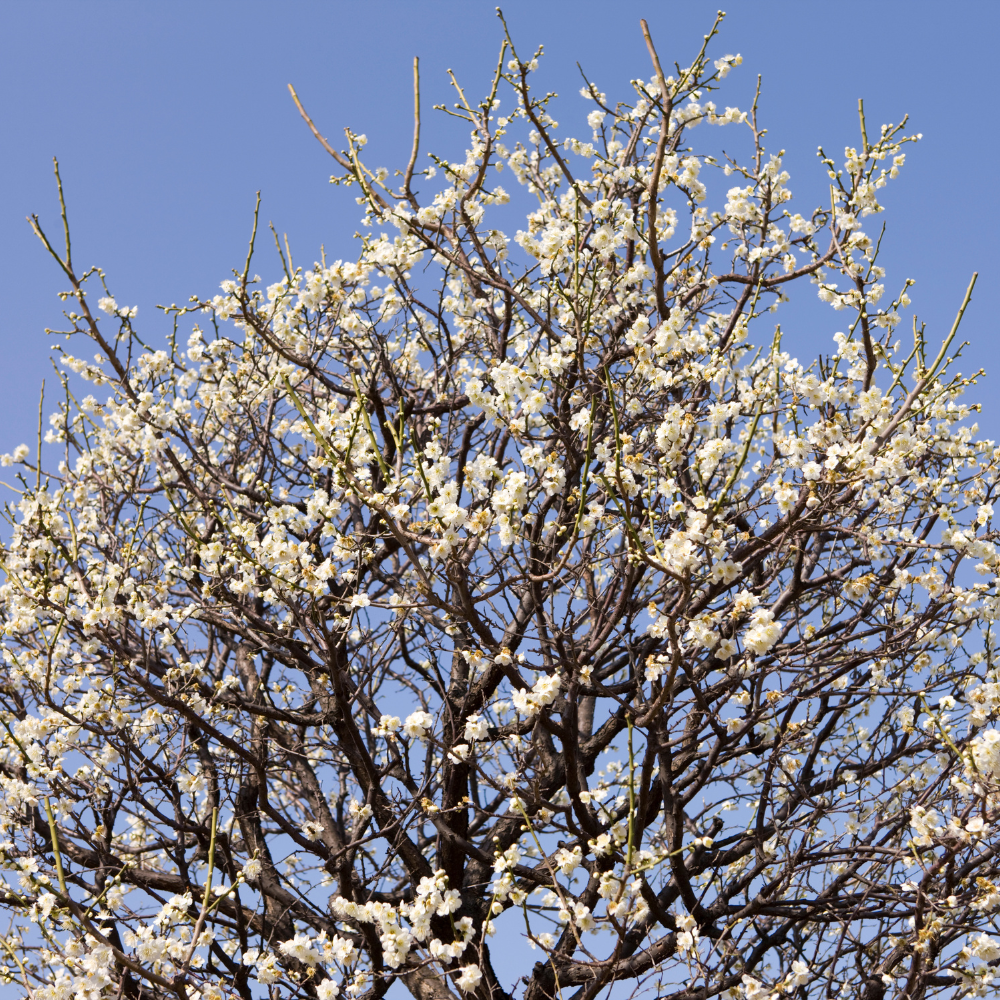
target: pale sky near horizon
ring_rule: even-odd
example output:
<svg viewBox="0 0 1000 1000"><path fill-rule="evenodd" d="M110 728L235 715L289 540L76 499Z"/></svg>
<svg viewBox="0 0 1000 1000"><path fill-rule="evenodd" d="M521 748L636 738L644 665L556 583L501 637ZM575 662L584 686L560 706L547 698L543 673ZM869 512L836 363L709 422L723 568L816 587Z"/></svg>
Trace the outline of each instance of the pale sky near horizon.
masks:
<svg viewBox="0 0 1000 1000"><path fill-rule="evenodd" d="M5 139L0 164L0 346L0 453L34 440L40 379L54 385L43 328L60 324L60 275L30 232L24 216L36 211L53 234L60 226L50 158L60 157L78 266L100 264L119 303L139 305L138 328L157 345L168 328L154 306L212 293L244 259L255 192L262 190L262 218L288 234L297 263L310 264L324 243L330 256L350 256L359 213L351 192L327 184L333 164L308 133L285 89L293 82L320 128L336 139L345 124L368 134L370 163L404 166L411 138L411 59L421 57L426 150L435 146L455 158L464 150L465 132L429 109L448 97L447 67L476 95L488 83L502 36L491 2L448 0L355 3L260 0L151 3L134 0L6 0L0 7L0 121ZM771 148L785 148L793 185L809 203L821 198L827 182L814 154L820 142L839 159L846 143L857 144L857 99L864 96L869 124L898 120L906 112L925 139L908 150L902 177L885 193L887 288L913 277L915 308L937 334L948 328L973 269L981 279L962 331L973 342L961 370L1000 368L991 307L1000 259L992 196L997 165L995 47L1000 11L996 2L741 0L733 4L713 51L745 56L716 100L747 108L758 73L763 73L762 112ZM712 22L717 4L701 2L514 0L503 5L515 40L523 51L546 44L538 85L560 92L555 114L563 133L589 137L576 60L609 96L629 97L628 79L652 75L637 21L646 16L664 62L689 61ZM801 358L829 349L840 322L831 311L817 324L787 332L784 344ZM997 375L969 396L984 401L983 432L1000 438ZM278 261L264 254L255 269L275 281Z"/></svg>

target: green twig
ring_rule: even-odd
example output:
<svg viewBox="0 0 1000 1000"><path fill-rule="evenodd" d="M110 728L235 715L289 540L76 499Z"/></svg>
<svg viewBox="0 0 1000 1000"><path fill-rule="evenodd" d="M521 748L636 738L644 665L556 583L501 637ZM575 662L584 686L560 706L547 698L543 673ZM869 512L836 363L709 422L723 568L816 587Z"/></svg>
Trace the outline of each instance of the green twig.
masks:
<svg viewBox="0 0 1000 1000"><path fill-rule="evenodd" d="M59 847L57 829L51 805L48 796L45 799L45 807L49 828L52 848L60 890L64 897L67 895L66 883L62 864L61 853Z"/></svg>

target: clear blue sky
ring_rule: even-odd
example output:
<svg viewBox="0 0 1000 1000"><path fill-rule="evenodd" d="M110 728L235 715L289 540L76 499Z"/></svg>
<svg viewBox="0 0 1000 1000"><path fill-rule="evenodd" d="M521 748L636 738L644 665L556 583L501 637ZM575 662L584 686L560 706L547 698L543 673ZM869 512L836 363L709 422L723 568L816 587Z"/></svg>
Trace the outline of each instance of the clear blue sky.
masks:
<svg viewBox="0 0 1000 1000"><path fill-rule="evenodd" d="M288 97L286 84L293 81L321 129L335 138L344 124L367 133L372 164L403 166L411 137L411 59L421 56L426 142L455 157L464 147L464 133L446 128L429 106L447 99L448 67L476 94L489 78L501 37L491 1L380 2L39 0L0 5L0 113L4 140L0 160L0 345L0 452L34 439L39 382L50 372L44 327L60 325L59 274L30 232L24 216L36 211L52 231L59 227L50 157L61 160L78 265L102 265L118 302L139 305L140 328L155 342L166 329L154 306L212 293L244 256L255 192L262 190L262 216L288 235L298 263L312 263L322 242L333 256L351 256L358 211L351 194L326 183L333 164L310 136ZM981 426L1000 438L1000 361L996 348L994 294L1000 261L994 199L997 182L997 2L741 0L732 4L716 53L742 52L745 64L730 76L720 102L746 107L758 71L764 76L762 108L771 148L785 147L794 189L821 201L827 184L814 155L818 143L837 154L857 140L856 98L865 97L869 123L898 120L905 111L926 140L909 151L906 168L887 197L889 288L913 276L915 306L932 327L948 326L973 269L982 277L963 332L974 341L963 372L983 365L997 376L977 394L987 405ZM705 2L514 0L503 7L520 49L547 46L540 83L564 95L556 115L567 133L587 135L575 61L610 95L626 96L628 78L651 75L637 21L646 16L664 60L690 60L717 7ZM827 348L838 322L830 310L814 329L788 331L801 358Z"/></svg>
<svg viewBox="0 0 1000 1000"><path fill-rule="evenodd" d="M0 453L34 439L39 383L54 385L43 328L60 325L60 275L30 232L24 217L37 212L53 234L59 230L51 157L61 159L77 264L103 266L119 303L139 305L139 329L156 344L167 328L153 306L211 294L244 258L255 192L262 191L262 216L288 235L298 263L312 263L324 243L332 256L350 256L358 214L352 193L328 185L332 163L305 129L286 92L293 81L318 125L333 138L345 124L368 134L370 162L394 168L405 164L411 133L411 59L421 57L425 116L425 146L460 156L465 134L445 127L429 106L450 99L445 70L450 67L475 95L489 79L501 37L492 2L480 0L325 0L1 0L0 5L0 347ZM857 140L856 101L864 96L870 124L899 120L906 111L926 139L910 149L902 177L887 191L889 289L914 277L913 302L932 330L947 330L973 269L982 275L963 333L974 341L963 370L985 367L996 376L976 393L986 403L982 429L1000 439L1000 352L997 348L995 293L1000 267L996 217L998 94L996 46L1000 24L999 0L733 0L716 53L742 52L744 65L730 76L720 102L747 108L758 72L763 74L762 112L772 148L786 147L793 188L809 202L825 200L826 180L814 156L818 143L837 155ZM652 74L637 22L646 16L664 62L689 61L715 16L716 4L693 0L506 0L504 10L521 51L547 46L539 83L564 95L555 115L567 133L587 135L575 61L610 95L628 96L628 79ZM802 358L828 348L843 316L827 309L787 331L783 343ZM266 255L256 268L272 281L279 269L266 270Z"/></svg>

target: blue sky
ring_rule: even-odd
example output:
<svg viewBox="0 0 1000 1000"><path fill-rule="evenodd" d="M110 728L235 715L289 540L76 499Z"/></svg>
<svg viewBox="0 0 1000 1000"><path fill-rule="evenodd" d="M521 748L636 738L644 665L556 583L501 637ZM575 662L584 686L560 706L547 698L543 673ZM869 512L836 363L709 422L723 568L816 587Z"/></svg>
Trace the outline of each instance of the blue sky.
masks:
<svg viewBox="0 0 1000 1000"><path fill-rule="evenodd" d="M139 304L138 329L156 345L169 327L154 307L213 293L245 255L256 191L262 192L262 217L288 235L297 263L310 264L324 243L330 256L351 256L359 212L352 192L328 185L332 164L300 120L285 87L293 82L319 127L334 138L345 124L369 136L369 162L394 168L405 164L411 136L411 59L421 57L425 123L423 148L459 156L465 133L429 108L450 98L446 70L451 67L473 95L486 86L502 36L492 2L465 0L310 2L303 0L4 0L0 5L0 325L0 453L34 440L39 382L54 386L43 329L60 325L60 274L31 233L24 217L37 212L51 234L60 226L50 158L60 158L78 266L101 265L120 304ZM741 52L745 63L727 79L718 103L748 107L758 72L763 74L762 119L769 129L769 147L787 149L785 162L806 205L825 200L826 179L814 156L820 142L836 157L857 140L857 99L863 96L871 126L908 114L925 141L909 149L904 173L886 192L888 289L912 276L915 309L936 336L946 332L973 270L981 277L962 332L973 342L962 371L983 367L999 376L969 395L984 402L983 432L1000 439L1000 365L994 303L1000 260L993 194L998 165L996 52L1000 13L998 0L735 0L715 46L716 55ZM588 135L576 61L611 96L629 97L628 79L651 74L638 22L646 16L664 62L689 61L715 16L716 4L692 0L507 0L504 13L521 51L547 47L537 84L563 95L554 113L566 134ZM830 345L843 319L825 307L797 312L782 344L803 359ZM279 262L263 254L255 269L274 281Z"/></svg>
<svg viewBox="0 0 1000 1000"><path fill-rule="evenodd" d="M158 342L167 328L154 306L212 293L244 258L256 190L262 190L262 218L288 234L297 263L311 264L323 243L331 256L351 256L358 215L352 192L328 185L332 163L307 132L286 91L294 83L316 122L333 138L345 124L368 135L370 163L403 167L411 138L411 59L421 56L425 144L457 157L465 135L429 107L449 98L446 69L451 68L474 95L485 86L502 38L492 2L451 0L412 2L127 2L123 0L6 0L0 7L0 116L4 141L0 164L0 345L1 452L34 438L40 380L54 385L43 328L60 324L60 274L31 234L24 216L36 211L52 232L59 227L51 158L61 159L77 265L101 265L119 302L139 305L139 326L148 341ZM997 167L995 43L1000 25L1000 4L992 2L741 0L730 7L715 53L741 52L744 65L730 76L718 102L748 107L757 72L763 74L762 114L771 148L786 148L793 190L820 202L827 185L814 153L820 143L837 156L857 139L857 99L864 96L869 125L910 115L913 129L925 134L886 198L888 288L912 276L915 308L933 331L948 327L973 269L982 277L962 330L973 342L962 371L996 368L993 298L1000 258L992 197ZM538 84L562 94L555 116L566 134L588 135L576 61L610 95L628 97L627 80L651 74L637 21L646 16L664 62L689 61L712 22L717 5L703 2L515 0L503 6L519 50L547 47ZM829 311L810 314L783 342L802 358L827 348L840 321ZM983 431L1000 438L1000 406L991 407L992 384L975 391L984 404ZM256 269L273 281L278 261L263 256Z"/></svg>

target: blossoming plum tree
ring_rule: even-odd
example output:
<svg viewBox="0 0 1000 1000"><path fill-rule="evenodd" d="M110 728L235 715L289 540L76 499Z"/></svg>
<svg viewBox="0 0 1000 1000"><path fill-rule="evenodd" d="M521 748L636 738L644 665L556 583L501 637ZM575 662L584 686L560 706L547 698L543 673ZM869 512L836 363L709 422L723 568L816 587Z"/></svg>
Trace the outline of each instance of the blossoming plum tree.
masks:
<svg viewBox="0 0 1000 1000"><path fill-rule="evenodd" d="M1000 685L994 651L998 559L992 522L999 452L976 436L954 340L972 285L950 331L907 330L908 281L887 293L871 223L912 139L903 125L866 129L841 166L821 151L831 197L817 208L796 213L780 153L766 151L757 109L720 108L709 98L740 57L710 55L718 21L693 61L666 74L644 25L653 70L618 104L586 81L589 139L562 139L551 96L529 89L541 50L524 59L506 35L488 96L448 110L470 134L466 158L418 171L419 97L412 158L396 179L364 163L364 137L350 131L340 152L307 119L361 204L369 234L356 261L325 260L304 271L279 247L283 278L265 288L252 273L257 224L245 264L218 296L167 309L174 333L150 347L95 268L85 272L33 221L67 279L63 395L47 438L65 452L56 469L24 445L3 459L19 476L3 549L0 856L6 876L3 977L32 1000L385 997L584 1000L645 990L670 999L989 995L998 958ZM811 283L841 321L832 351L803 366L775 322L793 289ZM497 226L517 208L498 181L508 173L532 207L513 239ZM748 159L713 154L714 125L747 139ZM85 379L106 396L78 398Z"/></svg>

